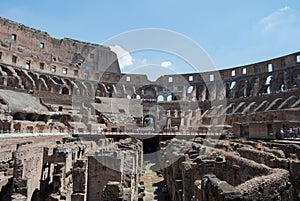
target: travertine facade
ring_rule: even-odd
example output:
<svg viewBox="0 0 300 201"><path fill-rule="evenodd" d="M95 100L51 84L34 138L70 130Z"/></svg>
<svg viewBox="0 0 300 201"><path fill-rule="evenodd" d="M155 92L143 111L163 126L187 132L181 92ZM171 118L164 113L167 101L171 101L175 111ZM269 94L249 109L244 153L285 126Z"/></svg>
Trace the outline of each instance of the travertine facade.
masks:
<svg viewBox="0 0 300 201"><path fill-rule="evenodd" d="M300 52L253 64L217 71L188 74L165 75L160 77L154 82L148 80L146 75L121 73L116 55L109 47L77 41L72 39L55 39L48 34L0 17L0 138L5 140L0 142L0 200L70 200L74 201L93 200L141 200L139 185L143 167L143 151L150 152L159 149L168 151L163 145L159 148L159 142L177 136L188 136L192 139L196 136L217 138L248 138L266 140L298 138L299 134L300 120ZM172 163L163 155L161 161L168 190L172 200L299 200L299 144L286 144L282 141L260 142L239 140L219 141L197 139L196 141L168 141L179 159ZM182 153L180 146L184 146L188 149ZM130 135L135 137L124 140Z"/></svg>

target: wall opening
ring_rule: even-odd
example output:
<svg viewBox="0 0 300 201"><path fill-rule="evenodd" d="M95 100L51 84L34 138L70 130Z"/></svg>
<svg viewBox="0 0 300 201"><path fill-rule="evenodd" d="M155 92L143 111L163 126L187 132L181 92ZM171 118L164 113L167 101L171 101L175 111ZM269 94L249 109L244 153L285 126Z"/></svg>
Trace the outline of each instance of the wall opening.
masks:
<svg viewBox="0 0 300 201"><path fill-rule="evenodd" d="M127 76L126 79L127 82L130 82L131 80L130 76Z"/></svg>
<svg viewBox="0 0 300 201"><path fill-rule="evenodd" d="M169 83L173 82L173 77L169 77L168 80Z"/></svg>
<svg viewBox="0 0 300 201"><path fill-rule="evenodd" d="M210 80L211 82L214 81L214 74L210 74Z"/></svg>
<svg viewBox="0 0 300 201"><path fill-rule="evenodd" d="M272 64L268 64L268 72L272 72L273 70L273 65Z"/></svg>
<svg viewBox="0 0 300 201"><path fill-rule="evenodd" d="M67 68L63 68L62 73L65 75L67 75Z"/></svg>
<svg viewBox="0 0 300 201"><path fill-rule="evenodd" d="M40 63L40 69L43 70L44 70L45 66L45 63Z"/></svg>
<svg viewBox="0 0 300 201"><path fill-rule="evenodd" d="M0 52L0 59L2 59L2 52Z"/></svg>
<svg viewBox="0 0 300 201"><path fill-rule="evenodd" d="M188 90L187 91L188 94L192 93L192 92L194 88L193 86L189 86Z"/></svg>
<svg viewBox="0 0 300 201"><path fill-rule="evenodd" d="M167 96L167 101L172 101L172 95L171 94Z"/></svg>
<svg viewBox="0 0 300 201"><path fill-rule="evenodd" d="M145 126L143 127L152 128L154 129L155 127L155 120L153 116L151 115L146 115L144 118L143 124Z"/></svg>
<svg viewBox="0 0 300 201"><path fill-rule="evenodd" d="M156 152L158 151L159 143L159 138L156 136L154 136L154 137L141 140L143 141L143 151L145 154L149 153L147 154L151 153Z"/></svg>
<svg viewBox="0 0 300 201"><path fill-rule="evenodd" d="M17 61L17 56L13 55L12 58L12 63L16 63Z"/></svg>
<svg viewBox="0 0 300 201"><path fill-rule="evenodd" d="M189 81L193 81L193 76L191 76L193 75L189 76Z"/></svg>
<svg viewBox="0 0 300 201"><path fill-rule="evenodd" d="M296 62L299 63L300 61L300 55L297 55L296 58Z"/></svg>
<svg viewBox="0 0 300 201"><path fill-rule="evenodd" d="M17 35L16 34L12 34L11 37L12 40L15 41L17 40Z"/></svg>
<svg viewBox="0 0 300 201"><path fill-rule="evenodd" d="M56 66L51 66L51 72L54 72L52 73L56 72Z"/></svg>
<svg viewBox="0 0 300 201"><path fill-rule="evenodd" d="M230 89L231 90L235 87L236 83L236 81L232 81L234 82L231 82Z"/></svg>
<svg viewBox="0 0 300 201"><path fill-rule="evenodd" d="M69 94L69 89L66 87L65 86L62 90L62 94L67 95Z"/></svg>
<svg viewBox="0 0 300 201"><path fill-rule="evenodd" d="M271 75L267 77L265 84L268 85L270 84L272 79L272 75Z"/></svg>
<svg viewBox="0 0 300 201"><path fill-rule="evenodd" d="M245 74L243 75L247 74L247 69L245 68L242 69L242 74Z"/></svg>
<svg viewBox="0 0 300 201"><path fill-rule="evenodd" d="M78 76L78 70L74 70L74 76Z"/></svg>
<svg viewBox="0 0 300 201"><path fill-rule="evenodd" d="M59 106L58 111L62 111L63 109L63 107L61 106Z"/></svg>
<svg viewBox="0 0 300 201"><path fill-rule="evenodd" d="M29 60L27 60L25 65L25 69L28 70L30 70L31 65L31 61Z"/></svg>
<svg viewBox="0 0 300 201"><path fill-rule="evenodd" d="M231 75L233 78L236 74L236 71L234 70L232 70Z"/></svg>
<svg viewBox="0 0 300 201"><path fill-rule="evenodd" d="M40 44L40 49L44 49L45 45L42 41Z"/></svg>
<svg viewBox="0 0 300 201"><path fill-rule="evenodd" d="M157 102L159 102L164 101L164 97L161 95L160 94L157 98Z"/></svg>

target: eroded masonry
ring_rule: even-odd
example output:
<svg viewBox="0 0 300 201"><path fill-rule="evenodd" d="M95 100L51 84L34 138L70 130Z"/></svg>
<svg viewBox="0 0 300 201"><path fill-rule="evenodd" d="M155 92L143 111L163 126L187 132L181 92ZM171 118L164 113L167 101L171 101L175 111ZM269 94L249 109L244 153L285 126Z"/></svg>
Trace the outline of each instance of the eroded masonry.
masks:
<svg viewBox="0 0 300 201"><path fill-rule="evenodd" d="M49 34L0 17L0 193L0 200L25 201L29 200L38 201L43 200L52 201L145 200L145 185L141 178L145 173L145 163L155 162L157 174L164 178L165 200L181 201L258 200L300 200L300 129L300 52L253 64L216 71L187 74L172 74L159 77L155 82L149 80L145 74L125 74L120 71L117 55L108 47L82 42L67 38L61 39L52 38Z"/></svg>

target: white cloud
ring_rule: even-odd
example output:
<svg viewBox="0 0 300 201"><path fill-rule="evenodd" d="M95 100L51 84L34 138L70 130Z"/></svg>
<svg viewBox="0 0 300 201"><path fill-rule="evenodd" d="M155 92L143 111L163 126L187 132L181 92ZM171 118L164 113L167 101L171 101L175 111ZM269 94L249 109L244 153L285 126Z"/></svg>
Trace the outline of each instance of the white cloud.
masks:
<svg viewBox="0 0 300 201"><path fill-rule="evenodd" d="M169 67L173 64L172 63L171 61L166 61L161 63L161 67Z"/></svg>
<svg viewBox="0 0 300 201"><path fill-rule="evenodd" d="M291 8L287 6L283 7L278 10L265 17L260 20L259 24L258 24L261 31L264 32L268 32L272 31L277 28L288 23L291 19L289 13L290 15Z"/></svg>
<svg viewBox="0 0 300 201"><path fill-rule="evenodd" d="M110 49L117 54L119 62L120 68L122 69L127 66L129 66L133 64L133 59L129 52L124 49L121 47L117 45L113 46L111 46Z"/></svg>

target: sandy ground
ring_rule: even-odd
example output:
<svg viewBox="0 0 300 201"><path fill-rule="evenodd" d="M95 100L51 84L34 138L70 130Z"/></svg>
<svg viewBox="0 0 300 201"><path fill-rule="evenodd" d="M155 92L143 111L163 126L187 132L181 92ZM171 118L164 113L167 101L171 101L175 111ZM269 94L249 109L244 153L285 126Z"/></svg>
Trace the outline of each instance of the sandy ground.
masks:
<svg viewBox="0 0 300 201"><path fill-rule="evenodd" d="M144 183L145 187L145 194L144 201L152 201L156 200L161 201L169 201L171 200L167 193L165 192L166 190L164 179L163 177L158 175L157 173L153 171L151 167L155 166L155 164L153 163L146 163L145 168L145 173L142 177L141 179Z"/></svg>

